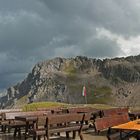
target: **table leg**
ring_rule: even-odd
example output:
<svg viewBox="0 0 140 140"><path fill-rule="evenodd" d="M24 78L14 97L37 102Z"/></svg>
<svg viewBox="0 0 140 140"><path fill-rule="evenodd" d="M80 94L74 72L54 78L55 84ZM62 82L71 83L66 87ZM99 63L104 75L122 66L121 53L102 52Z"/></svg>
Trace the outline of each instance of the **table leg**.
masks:
<svg viewBox="0 0 140 140"><path fill-rule="evenodd" d="M25 130L25 139L27 139L28 135L29 126L29 122L27 120Z"/></svg>
<svg viewBox="0 0 140 140"><path fill-rule="evenodd" d="M136 140L140 140L140 134L138 133L137 132L136 139Z"/></svg>
<svg viewBox="0 0 140 140"><path fill-rule="evenodd" d="M122 131L120 131L120 140L124 139L123 138L122 135Z"/></svg>

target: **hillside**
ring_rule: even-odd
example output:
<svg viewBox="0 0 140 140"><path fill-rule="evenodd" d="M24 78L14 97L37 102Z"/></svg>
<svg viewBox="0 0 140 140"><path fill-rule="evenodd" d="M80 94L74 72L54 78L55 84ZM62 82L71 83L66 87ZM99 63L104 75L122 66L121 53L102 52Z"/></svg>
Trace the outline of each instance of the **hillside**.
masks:
<svg viewBox="0 0 140 140"><path fill-rule="evenodd" d="M73 104L79 104L77 103L84 104L86 99L82 95L82 88L84 84L86 86L87 94L87 102L91 104L100 103L112 105L127 106L136 106L140 105L139 101L140 97L139 91L140 91L140 59L140 55L136 56L132 56L124 58L104 59L104 60L88 58L86 57L78 56L74 58L55 58L51 60L47 60L39 63L34 66L31 73L29 73L26 79L20 83L14 86L7 89L7 94L0 99L1 106L6 107L18 107L24 104L33 102L44 101L51 101L68 103Z"/></svg>

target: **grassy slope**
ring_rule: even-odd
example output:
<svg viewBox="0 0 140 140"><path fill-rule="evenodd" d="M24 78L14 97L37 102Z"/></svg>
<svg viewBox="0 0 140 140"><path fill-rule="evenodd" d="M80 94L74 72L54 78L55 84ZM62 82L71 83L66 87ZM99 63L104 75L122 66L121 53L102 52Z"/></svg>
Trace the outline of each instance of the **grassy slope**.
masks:
<svg viewBox="0 0 140 140"><path fill-rule="evenodd" d="M106 109L111 108L113 107L108 105L102 104L84 104L86 105L80 104L72 104L74 105L70 104L67 104L55 102L36 102L38 103L34 103L28 104L23 107L23 111L34 111L38 109L36 108L43 108L56 107L60 107L64 108L71 107L84 107L82 106L87 107L92 107L98 109Z"/></svg>
<svg viewBox="0 0 140 140"><path fill-rule="evenodd" d="M36 108L43 108L56 107L66 107L70 105L62 103L54 102L35 102L37 103L26 104L28 105L23 106L23 110L26 111L34 111L38 109Z"/></svg>

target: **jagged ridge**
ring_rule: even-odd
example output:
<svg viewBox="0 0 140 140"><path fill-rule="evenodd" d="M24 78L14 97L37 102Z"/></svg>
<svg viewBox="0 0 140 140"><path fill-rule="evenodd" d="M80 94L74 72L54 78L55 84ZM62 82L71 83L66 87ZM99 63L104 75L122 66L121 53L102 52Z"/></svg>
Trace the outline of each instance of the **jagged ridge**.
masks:
<svg viewBox="0 0 140 140"><path fill-rule="evenodd" d="M29 103L35 101L55 101L71 103L85 103L85 99L81 95L83 85L86 85L87 89L87 99L88 103L98 103L115 104L124 105L122 104L128 105L132 105L132 102L129 101L133 97L136 105L138 103L137 99L138 97L140 73L140 55L136 56L132 56L124 58L104 59L104 60L88 58L86 57L78 56L74 58L55 58L51 60L44 61L36 64L31 73L29 73L26 79L22 82L12 87L7 90L7 95L0 99L2 103L1 105L6 106L16 106L25 103Z"/></svg>

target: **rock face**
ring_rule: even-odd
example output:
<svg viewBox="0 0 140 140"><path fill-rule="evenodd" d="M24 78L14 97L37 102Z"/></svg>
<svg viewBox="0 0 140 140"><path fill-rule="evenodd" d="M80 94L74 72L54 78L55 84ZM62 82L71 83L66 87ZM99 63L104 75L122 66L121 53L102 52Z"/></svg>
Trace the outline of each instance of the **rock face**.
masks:
<svg viewBox="0 0 140 140"><path fill-rule="evenodd" d="M88 103L101 103L119 105L131 105L131 106L140 104L138 100L140 88L139 84L140 80L140 55L136 56L132 56L125 58L104 59L104 60L88 58L86 57L78 56L74 58L56 58L36 64L31 73L29 73L26 79L22 82L14 86L7 89L7 95L0 99L1 103L1 107L14 107L22 105L26 103L41 101L53 101L71 103L85 103L85 99L82 95L82 88L85 84L87 91L87 99Z"/></svg>

